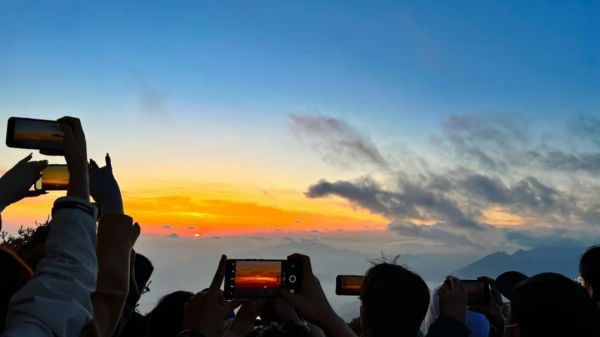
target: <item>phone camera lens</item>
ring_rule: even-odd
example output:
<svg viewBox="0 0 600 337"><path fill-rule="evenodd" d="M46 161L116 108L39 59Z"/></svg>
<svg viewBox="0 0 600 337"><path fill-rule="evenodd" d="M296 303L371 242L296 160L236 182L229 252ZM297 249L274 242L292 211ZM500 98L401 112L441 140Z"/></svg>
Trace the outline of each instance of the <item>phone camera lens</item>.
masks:
<svg viewBox="0 0 600 337"><path fill-rule="evenodd" d="M297 279L295 275L290 275L289 277L289 281L292 285L293 284L297 281Z"/></svg>

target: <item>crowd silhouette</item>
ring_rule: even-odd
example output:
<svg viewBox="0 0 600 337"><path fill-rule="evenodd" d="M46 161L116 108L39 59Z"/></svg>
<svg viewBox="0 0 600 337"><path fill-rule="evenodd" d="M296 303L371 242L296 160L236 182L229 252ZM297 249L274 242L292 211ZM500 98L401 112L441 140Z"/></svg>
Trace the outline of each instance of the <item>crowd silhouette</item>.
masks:
<svg viewBox="0 0 600 337"><path fill-rule="evenodd" d="M360 318L349 325L334 311L312 269L310 256L291 254L286 260L302 266L301 291L293 292L281 287L273 298L257 300L238 299L226 300L221 288L226 274L227 257L222 255L211 283L201 292L176 291L161 298L155 308L144 316L135 309L147 287L154 268L150 260L133 249L142 228L125 211L118 183L114 178L110 156L105 157L105 166L100 167L94 160L88 160L84 131L78 118L64 117L58 120L63 136L62 150L70 175L66 196L56 200L51 211L52 217L47 226L41 226L20 245L0 247L0 337L70 336L145 337L202 336L207 337L277 337L282 336L305 337L405 337L425 336L434 337L502 336L543 337L553 336L576 337L600 336L600 247L592 247L582 255L579 266L580 278L578 282L553 272L529 276L510 270L494 279L483 277L478 280L490 287L489 299L482 303L470 303L466 283L452 276L432 292L419 275L392 261L374 264L366 273L360 292ZM32 160L30 154L0 177L0 210L24 198L40 195L45 191L29 191L49 162Z"/></svg>

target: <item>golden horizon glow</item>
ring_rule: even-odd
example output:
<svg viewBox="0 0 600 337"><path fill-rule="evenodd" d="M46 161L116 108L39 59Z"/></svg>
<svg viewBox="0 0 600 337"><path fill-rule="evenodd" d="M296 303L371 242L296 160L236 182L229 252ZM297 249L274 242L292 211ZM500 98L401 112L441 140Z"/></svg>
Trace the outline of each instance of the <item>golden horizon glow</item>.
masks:
<svg viewBox="0 0 600 337"><path fill-rule="evenodd" d="M380 216L351 207L342 201L331 199L307 199L303 193L287 190L274 190L267 192L251 187L243 187L224 184L183 184L175 182L160 182L150 185L135 182L122 184L125 212L139 222L145 235L163 235L175 233L181 236L198 237L209 235L236 235L260 232L287 232L341 230L361 230L365 228L385 230L389 221ZM43 222L50 213L52 202L65 192L53 192L36 198L29 198L8 207L3 213L4 224L8 224L6 230L16 230L19 225L33 226L34 220Z"/></svg>

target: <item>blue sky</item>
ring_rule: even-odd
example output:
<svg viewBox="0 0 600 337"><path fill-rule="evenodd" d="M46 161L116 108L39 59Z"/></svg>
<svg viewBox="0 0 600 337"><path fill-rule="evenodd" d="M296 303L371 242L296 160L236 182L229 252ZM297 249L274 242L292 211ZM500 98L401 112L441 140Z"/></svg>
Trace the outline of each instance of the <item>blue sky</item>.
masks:
<svg viewBox="0 0 600 337"><path fill-rule="evenodd" d="M522 1L382 2L260 1L117 2L41 1L34 4L24 1L1 1L0 40L0 92L4 110L25 106L38 111L53 106L107 109L130 104L132 95L140 81L168 94L173 103L231 107L239 118L266 118L293 110L314 111L356 119L384 132L408 123L427 129L436 126L446 115L483 112L513 112L536 116L590 113L598 108L600 84L598 4L590 2ZM198 113L198 119L211 118Z"/></svg>

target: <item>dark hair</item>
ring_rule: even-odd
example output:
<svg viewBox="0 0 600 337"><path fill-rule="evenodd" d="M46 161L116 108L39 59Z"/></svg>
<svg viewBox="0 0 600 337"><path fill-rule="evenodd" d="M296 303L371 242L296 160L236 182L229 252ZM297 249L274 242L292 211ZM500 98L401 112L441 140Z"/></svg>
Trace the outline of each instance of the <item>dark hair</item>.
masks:
<svg viewBox="0 0 600 337"><path fill-rule="evenodd" d="M0 277L0 332L4 331L6 316L8 311L9 301L12 296L23 286L27 283L32 276L32 271L11 249L0 246L0 269L2 272L2 277Z"/></svg>
<svg viewBox="0 0 600 337"><path fill-rule="evenodd" d="M580 274L584 281L586 285L591 287L593 291L593 299L596 301L600 301L600 246L593 246L588 248L582 256L580 260L579 266L579 270Z"/></svg>
<svg viewBox="0 0 600 337"><path fill-rule="evenodd" d="M150 278L154 270L154 267L151 261L145 256L141 254L136 252L135 255L134 267L133 270L135 279L138 287L145 288L148 284Z"/></svg>
<svg viewBox="0 0 600 337"><path fill-rule="evenodd" d="M161 298L158 304L148 315L149 320L147 337L175 337L180 333L183 328L183 309L184 305L193 295L193 293L186 291L176 291Z"/></svg>
<svg viewBox="0 0 600 337"><path fill-rule="evenodd" d="M541 273L521 282L515 286L515 297L511 302L512 315L520 330L522 336L533 337L561 337L565 336L592 337L600 336L600 327L598 323L600 319L600 312L583 287L562 275L554 273Z"/></svg>
<svg viewBox="0 0 600 337"><path fill-rule="evenodd" d="M363 331L368 331L372 337L405 336L416 336L428 309L430 298L430 293L426 284L420 276L399 265L388 263L380 263L370 268L367 272L361 290L361 298L363 313Z"/></svg>

